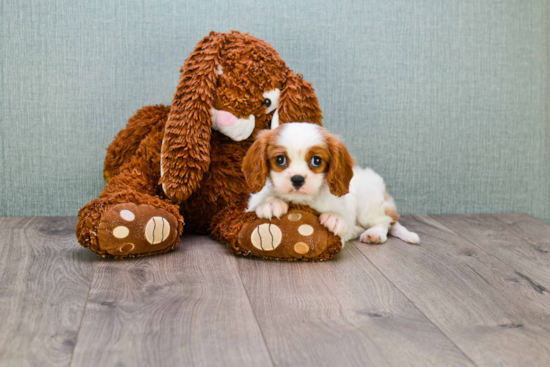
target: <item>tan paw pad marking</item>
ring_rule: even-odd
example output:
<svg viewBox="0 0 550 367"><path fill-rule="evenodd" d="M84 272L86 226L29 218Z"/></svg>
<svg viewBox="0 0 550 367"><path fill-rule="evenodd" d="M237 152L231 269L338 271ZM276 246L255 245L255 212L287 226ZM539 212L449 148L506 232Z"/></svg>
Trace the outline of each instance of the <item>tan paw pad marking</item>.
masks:
<svg viewBox="0 0 550 367"><path fill-rule="evenodd" d="M121 252L128 252L132 251L135 247L135 245L131 243L124 243L118 250Z"/></svg>
<svg viewBox="0 0 550 367"><path fill-rule="evenodd" d="M129 233L129 229L127 227L123 226L119 226L115 228L114 227L113 234L116 238L123 238L127 237Z"/></svg>
<svg viewBox="0 0 550 367"><path fill-rule="evenodd" d="M302 254L306 254L309 250L309 246L305 243L303 242L299 242L294 245L294 251L297 253Z"/></svg>
<svg viewBox="0 0 550 367"><path fill-rule="evenodd" d="M121 218L122 218L127 221L133 221L135 218L135 214L128 210L121 210L120 213Z"/></svg>
<svg viewBox="0 0 550 367"><path fill-rule="evenodd" d="M288 215L288 219L291 221L297 221L301 219L302 215L298 213L292 213Z"/></svg>
<svg viewBox="0 0 550 367"><path fill-rule="evenodd" d="M298 229L298 231L301 235L306 236L310 236L314 231L313 227L311 225L303 224Z"/></svg>
<svg viewBox="0 0 550 367"><path fill-rule="evenodd" d="M146 238L149 243L153 245L158 244L162 242L167 239L170 233L170 224L166 219L162 217L157 216L152 218L148 221L145 231Z"/></svg>
<svg viewBox="0 0 550 367"><path fill-rule="evenodd" d="M269 251L273 250L279 246L281 242L282 238L282 233L279 227L273 224L269 223L264 223L255 228L251 235L251 241L254 246L260 250Z"/></svg>

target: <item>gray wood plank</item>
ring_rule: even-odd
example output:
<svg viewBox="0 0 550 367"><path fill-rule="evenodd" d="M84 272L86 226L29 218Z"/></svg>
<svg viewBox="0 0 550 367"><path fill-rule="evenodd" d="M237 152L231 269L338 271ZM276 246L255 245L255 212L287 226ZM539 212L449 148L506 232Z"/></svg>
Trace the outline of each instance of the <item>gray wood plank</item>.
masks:
<svg viewBox="0 0 550 367"><path fill-rule="evenodd" d="M550 224L547 223L526 214L516 214L509 213L505 214L499 214L495 216L505 224L507 229L515 234L528 241L542 257L545 261L540 265L549 265L546 261L550 255Z"/></svg>
<svg viewBox="0 0 550 367"><path fill-rule="evenodd" d="M204 236L184 236L181 244L176 251L158 256L124 260L103 260L97 266L73 360L73 366L189 366L198 365L249 366L267 366L272 365L269 355L237 271L236 258L230 254L226 247Z"/></svg>
<svg viewBox="0 0 550 367"><path fill-rule="evenodd" d="M351 243L344 250L337 259L322 263L296 263L265 261L247 258L238 258L239 271L272 357L277 366L431 366L464 366L473 365L470 360L395 288Z"/></svg>
<svg viewBox="0 0 550 367"><path fill-rule="evenodd" d="M34 217L0 217L0 230L5 229L19 229L29 227L33 223L41 220ZM57 221L56 217L52 217Z"/></svg>
<svg viewBox="0 0 550 367"><path fill-rule="evenodd" d="M93 266L96 256L78 245L74 233L76 218L11 218L4 220L0 226L0 366L69 366L93 274ZM5 223L11 223L17 229L6 229Z"/></svg>
<svg viewBox="0 0 550 367"><path fill-rule="evenodd" d="M479 366L548 366L550 362L550 294L545 290L539 289L509 266L452 231L436 220L427 216L406 216L399 220L406 226L420 235L421 242L419 246L410 245L391 237L384 246L358 245L363 254L463 351Z"/></svg>
<svg viewBox="0 0 550 367"><path fill-rule="evenodd" d="M484 249L503 262L511 266L523 278L530 281L542 291L550 288L550 225L524 214L475 214L471 215L447 215L431 216L436 220L466 239Z"/></svg>

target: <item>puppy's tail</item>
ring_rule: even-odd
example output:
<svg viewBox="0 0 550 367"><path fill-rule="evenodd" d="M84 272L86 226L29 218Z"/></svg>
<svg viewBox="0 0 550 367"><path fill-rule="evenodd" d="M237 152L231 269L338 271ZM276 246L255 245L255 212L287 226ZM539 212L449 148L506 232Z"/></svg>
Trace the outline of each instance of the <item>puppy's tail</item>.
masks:
<svg viewBox="0 0 550 367"><path fill-rule="evenodd" d="M396 221L390 228L389 230L389 234L396 237L401 239L406 242L413 244L418 244L420 241L419 236L415 233L410 231L406 228Z"/></svg>

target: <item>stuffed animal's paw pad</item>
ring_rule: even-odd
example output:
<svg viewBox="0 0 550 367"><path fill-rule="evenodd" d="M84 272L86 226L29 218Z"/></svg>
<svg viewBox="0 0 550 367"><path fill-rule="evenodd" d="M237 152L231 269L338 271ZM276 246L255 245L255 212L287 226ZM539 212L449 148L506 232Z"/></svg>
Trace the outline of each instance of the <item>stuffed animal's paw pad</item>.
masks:
<svg viewBox="0 0 550 367"><path fill-rule="evenodd" d="M314 230L312 226L307 224L303 224L298 227L298 231L300 235L305 236L309 236L313 234Z"/></svg>
<svg viewBox="0 0 550 367"><path fill-rule="evenodd" d="M280 245L282 238L282 233L279 227L271 223L265 223L256 227L252 233L250 239L253 246L260 250L265 251L271 251L276 249Z"/></svg>
<svg viewBox="0 0 550 367"><path fill-rule="evenodd" d="M159 216L157 216L150 219L147 224L145 230L145 235L148 241L151 245L155 245L160 243L164 241L169 236L170 232L170 225L168 221L164 218Z"/></svg>
<svg viewBox="0 0 550 367"><path fill-rule="evenodd" d="M294 251L299 254L304 254L308 253L310 249L309 245L304 242L299 242L294 245Z"/></svg>
<svg viewBox="0 0 550 367"><path fill-rule="evenodd" d="M123 226L119 226L115 228L114 227L113 233L114 237L121 239L127 237L129 233L129 229L127 227Z"/></svg>

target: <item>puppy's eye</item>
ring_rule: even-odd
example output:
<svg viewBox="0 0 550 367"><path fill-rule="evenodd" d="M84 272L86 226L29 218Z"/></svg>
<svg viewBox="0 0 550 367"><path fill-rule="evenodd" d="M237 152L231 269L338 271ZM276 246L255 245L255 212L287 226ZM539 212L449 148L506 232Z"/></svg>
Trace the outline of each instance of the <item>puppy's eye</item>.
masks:
<svg viewBox="0 0 550 367"><path fill-rule="evenodd" d="M285 156L284 155L280 155L275 158L275 162L277 165L282 167L285 166L287 161Z"/></svg>
<svg viewBox="0 0 550 367"><path fill-rule="evenodd" d="M322 162L322 160L321 158L317 156L313 156L311 160L311 166L316 167L317 167L321 166Z"/></svg>
<svg viewBox="0 0 550 367"><path fill-rule="evenodd" d="M269 98L265 98L263 102L261 103L264 105L268 108L271 106L272 102Z"/></svg>

